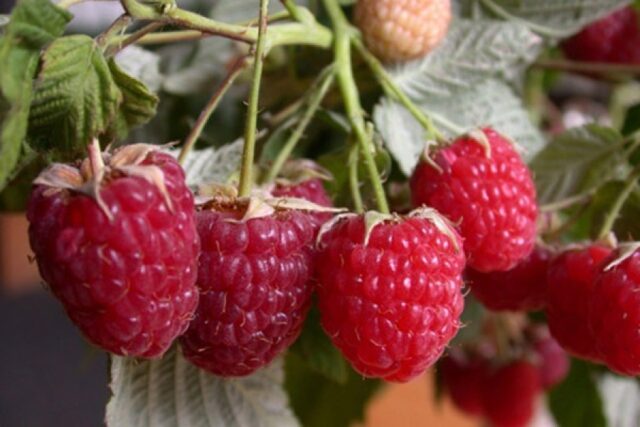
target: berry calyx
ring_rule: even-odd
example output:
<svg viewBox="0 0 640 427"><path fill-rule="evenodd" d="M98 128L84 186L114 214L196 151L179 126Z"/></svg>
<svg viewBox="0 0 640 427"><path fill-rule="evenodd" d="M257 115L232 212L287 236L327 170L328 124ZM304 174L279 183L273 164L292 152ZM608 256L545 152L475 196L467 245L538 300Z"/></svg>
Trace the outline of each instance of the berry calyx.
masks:
<svg viewBox="0 0 640 427"><path fill-rule="evenodd" d="M359 0L356 4L354 12L355 22L361 31L366 44L373 54L385 62L399 62L421 57L432 51L445 38L451 19L451 7L450 0Z"/></svg>
<svg viewBox="0 0 640 427"><path fill-rule="evenodd" d="M504 272L481 273L469 268L465 274L473 294L481 303L491 310L498 311L535 311L543 308L546 300L545 296L546 292L547 269L551 258L551 251L541 246L537 246L531 254L512 269Z"/></svg>
<svg viewBox="0 0 640 427"><path fill-rule="evenodd" d="M319 282L318 297L322 325L326 333L356 370L365 376L383 378L389 381L405 382L422 373L440 357L446 345L456 333L460 325L459 319L463 306L461 273L464 267L464 257L459 236L451 226L435 212L426 210L403 217L378 214L354 215L342 215L325 225L319 236L319 251L316 264Z"/></svg>
<svg viewBox="0 0 640 427"><path fill-rule="evenodd" d="M199 261L197 285L200 291L200 302L193 321L181 341L186 359L203 369L220 376L245 376L268 364L298 338L311 303L311 296L314 286L312 276L315 227L312 218L307 212L269 205L266 209L254 209L248 199L214 199L199 206L196 215L198 232L202 242L202 250Z"/></svg>
<svg viewBox="0 0 640 427"><path fill-rule="evenodd" d="M634 6L627 6L587 26L580 32L562 43L561 46L566 56L571 59L588 62L599 62L625 64L640 64L640 17Z"/></svg>
<svg viewBox="0 0 640 427"><path fill-rule="evenodd" d="M574 249L566 251L555 258L551 263L547 280L547 302L546 311L549 328L552 335L564 349L575 356L592 361L599 361L599 356L589 324L588 312L597 276L603 267L603 263L612 251L609 247L595 244L582 249Z"/></svg>
<svg viewBox="0 0 640 427"><path fill-rule="evenodd" d="M429 161L423 161L416 168L410 182L414 206L428 206L436 209L457 225L464 242L464 248L468 258L468 266L479 272L507 271L513 268L531 253L535 245L537 212L536 192L530 171L509 140L491 128L486 128L481 131L458 138L450 146L440 149L431 156Z"/></svg>
<svg viewBox="0 0 640 427"><path fill-rule="evenodd" d="M36 179L27 212L30 241L41 275L53 293L62 303L69 317L92 343L114 354L149 358L161 356L187 327L197 305L198 295L195 284L199 239L195 229L193 196L185 184L184 173L174 158L149 145L135 144L110 153L101 153L95 144L90 149L90 159L74 165L53 164Z"/></svg>
<svg viewBox="0 0 640 427"><path fill-rule="evenodd" d="M623 256L623 260L617 264L616 259L622 255L617 251L604 262L605 267L603 271L599 273L590 301L589 320L594 340L600 355L610 369L623 375L634 376L640 375L640 339L638 332L640 325L640 251L636 250L630 254Z"/></svg>

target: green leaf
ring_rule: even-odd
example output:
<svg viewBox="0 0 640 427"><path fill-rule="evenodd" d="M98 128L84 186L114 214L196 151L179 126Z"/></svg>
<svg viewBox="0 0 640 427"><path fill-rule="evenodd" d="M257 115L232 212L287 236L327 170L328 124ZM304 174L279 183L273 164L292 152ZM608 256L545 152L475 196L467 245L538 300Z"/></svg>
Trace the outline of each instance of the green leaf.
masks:
<svg viewBox="0 0 640 427"><path fill-rule="evenodd" d="M556 137L534 160L531 165L535 175L539 201L543 203L549 203L596 188L614 176L620 171L621 165L625 165L622 152L623 138L616 130L596 125L588 125L583 127L571 129Z"/></svg>
<svg viewBox="0 0 640 427"><path fill-rule="evenodd" d="M600 187L595 194L582 221L589 221L590 236L596 236L601 227L606 216L611 209L612 205L624 189L625 183L621 181L611 181ZM640 216L640 189L636 188L629 196L620 213L615 222L613 230L618 238L625 240L636 240L640 239L640 222L637 221Z"/></svg>
<svg viewBox="0 0 640 427"><path fill-rule="evenodd" d="M84 35L72 35L55 40L43 53L41 68L35 87L35 91L30 114L30 137L35 148L43 149L56 148L70 153L84 147L91 139L107 131L115 118L117 108L123 97L115 83L108 64L101 51L92 38Z"/></svg>
<svg viewBox="0 0 640 427"><path fill-rule="evenodd" d="M396 68L393 72L394 79L407 95L415 101L420 102L431 97L447 97L462 91L470 90L489 78L500 78L510 81L519 80L523 68L534 61L539 54L542 47L542 39L533 33L524 25L517 23L455 20L444 42L437 50L420 60L409 62Z"/></svg>
<svg viewBox="0 0 640 427"><path fill-rule="evenodd" d="M130 45L118 53L115 58L116 64L126 73L132 77L141 81L152 92L157 93L161 88L164 77L160 70L161 56L157 53L143 48L137 45Z"/></svg>
<svg viewBox="0 0 640 427"><path fill-rule="evenodd" d="M294 353L287 355L285 366L286 372L286 386L292 406L302 425L306 427L348 427L363 419L365 407L381 385L381 381L365 379L348 367L348 377L345 384L339 384L311 370L303 360Z"/></svg>
<svg viewBox="0 0 640 427"><path fill-rule="evenodd" d="M24 144L27 131L30 104L32 97L32 81L37 69L40 49L44 44L61 35L72 16L69 13L57 7L47 0L22 0L16 6L4 35L0 40L0 74L0 191L13 174L18 163L24 163L21 159L21 153L27 148Z"/></svg>
<svg viewBox="0 0 640 427"><path fill-rule="evenodd" d="M529 161L544 147L545 141L539 131L532 123L521 101L505 83L494 79L489 79L469 90L451 97L422 99L417 105L432 118L447 137L454 137L461 133L489 124L515 141L522 150L523 159ZM410 176L425 146L425 132L419 124L405 108L385 97L374 109L374 120L391 154L397 161L403 173Z"/></svg>
<svg viewBox="0 0 640 427"><path fill-rule="evenodd" d="M613 11L630 3L630 0L601 0L595 1L573 0L462 0L463 6L467 16L473 11L482 18L499 18L526 24L533 30L540 34L554 39L567 37L577 32L588 24L609 14ZM481 5L480 14L475 6L476 2Z"/></svg>
<svg viewBox="0 0 640 427"><path fill-rule="evenodd" d="M113 79L122 94L122 102L118 110L115 125L117 134L120 138L124 138L132 128L146 123L155 116L156 111L159 100L155 94L151 93L144 83L129 75L120 68L112 58L109 63Z"/></svg>
<svg viewBox="0 0 640 427"><path fill-rule="evenodd" d="M197 368L186 360L174 347L162 359L148 361L113 356L111 363L111 384L112 396L106 408L106 422L108 427L191 427L195 426L210 427L286 427L299 425L288 405L287 397L282 387L284 376L281 359L276 361L252 375L237 379L229 379L217 377Z"/></svg>
<svg viewBox="0 0 640 427"><path fill-rule="evenodd" d="M318 309L314 306L308 316L302 334L291 348L290 351L299 356L310 369L337 383L344 384L348 381L348 369L347 364L337 348L333 345L320 326L320 315Z"/></svg>
<svg viewBox="0 0 640 427"><path fill-rule="evenodd" d="M186 176L186 181L189 186L196 187L199 185L215 182L220 183L225 183L239 168L242 155L243 145L243 140L240 139L219 148L211 148L193 151L188 154L183 164ZM180 151L180 149L177 149L172 152L177 157Z"/></svg>
<svg viewBox="0 0 640 427"><path fill-rule="evenodd" d="M559 427L606 427L606 422L603 410L603 403L592 371L587 363L577 360L573 360L569 375L564 382L553 389L549 395L549 405Z"/></svg>

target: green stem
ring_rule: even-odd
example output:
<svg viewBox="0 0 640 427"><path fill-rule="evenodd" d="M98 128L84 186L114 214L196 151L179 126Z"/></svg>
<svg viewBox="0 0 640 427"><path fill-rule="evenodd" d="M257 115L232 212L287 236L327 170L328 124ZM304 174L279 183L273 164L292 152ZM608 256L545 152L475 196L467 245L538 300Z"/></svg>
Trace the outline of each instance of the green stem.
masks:
<svg viewBox="0 0 640 427"><path fill-rule="evenodd" d="M432 140L440 140L444 138L435 126L432 120L411 101L411 100L395 83L384 67L376 57L368 51L368 50L363 44L361 40L354 37L352 40L353 45L363 58L384 90L386 95L400 102L426 130L428 138Z"/></svg>
<svg viewBox="0 0 640 427"><path fill-rule="evenodd" d="M105 53L106 56L112 56L128 46L136 42L146 35L163 27L165 23L159 22L153 22L130 34L126 35L122 37L115 37L108 47Z"/></svg>
<svg viewBox="0 0 640 427"><path fill-rule="evenodd" d="M62 0L55 5L63 9L68 9L72 6L76 4L82 3L82 2L86 0Z"/></svg>
<svg viewBox="0 0 640 427"><path fill-rule="evenodd" d="M116 19L103 33L96 37L96 43L106 52L109 46L121 33L125 32L129 25L133 22L133 18L127 14L123 14Z"/></svg>
<svg viewBox="0 0 640 427"><path fill-rule="evenodd" d="M248 108L245 132L245 137L242 161L241 173L239 187L239 197L244 197L249 196L251 190L253 178L253 166L255 150L258 109L260 91L264 58L269 0L260 0L260 20L255 51L254 70Z"/></svg>
<svg viewBox="0 0 640 427"><path fill-rule="evenodd" d="M333 67L328 67L321 75L314 85L310 92L307 108L294 131L284 145L269 170L265 178L265 182L271 182L276 179L287 159L288 159L310 123L334 81L334 71Z"/></svg>
<svg viewBox="0 0 640 427"><path fill-rule="evenodd" d="M351 150L349 157L349 184L353 202L356 213L364 213L364 206L362 197L360 187L358 172L359 155L358 154L359 147L356 145L354 145Z"/></svg>
<svg viewBox="0 0 640 427"><path fill-rule="evenodd" d="M335 33L334 49L335 61L337 69L337 77L344 101L346 112L361 150L376 199L378 210L382 213L389 213L389 208L382 183L372 151L373 145L366 132L364 118L357 87L353 74L351 59L351 39L354 32L343 13L341 8L336 0L324 0L324 4L333 24Z"/></svg>
<svg viewBox="0 0 640 427"><path fill-rule="evenodd" d="M281 0L281 2L291 17L295 20L299 22L305 22L305 18L301 13L297 6L293 0Z"/></svg>
<svg viewBox="0 0 640 427"><path fill-rule="evenodd" d="M233 65L230 71L212 96L199 116L192 130L187 137L178 158L179 163L182 164L200 136L206 124L217 107L222 98L245 67L247 62L244 57L237 60Z"/></svg>
<svg viewBox="0 0 640 427"><path fill-rule="evenodd" d="M614 202L604 221L598 236L598 241L606 238L613 228L626 202L637 185L640 174L640 168L636 168L629 176L623 189Z"/></svg>

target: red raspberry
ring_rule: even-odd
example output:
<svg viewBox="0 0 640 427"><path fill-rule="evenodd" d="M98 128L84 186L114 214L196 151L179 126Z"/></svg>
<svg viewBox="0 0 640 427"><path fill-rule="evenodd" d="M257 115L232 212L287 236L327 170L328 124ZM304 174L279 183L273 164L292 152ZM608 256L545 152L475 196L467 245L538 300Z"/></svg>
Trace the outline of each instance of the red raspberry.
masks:
<svg viewBox="0 0 640 427"><path fill-rule="evenodd" d="M300 198L324 207L333 207L333 203L325 189L322 180L318 178L313 178L294 184L290 184L278 183L272 192L275 197L283 197ZM327 212L316 212L311 214L316 221L318 227L328 221L334 214Z"/></svg>
<svg viewBox="0 0 640 427"><path fill-rule="evenodd" d="M29 235L41 275L61 302L69 316L91 342L115 354L143 357L160 357L187 327L197 305L198 295L195 283L199 240L195 229L193 196L184 183L184 172L171 156L140 145L124 147L112 156L120 162L126 152L143 153L129 171L121 164L107 165L106 175L99 185L99 196L86 195L87 162L80 168L64 165L53 165L37 179L28 207ZM159 171L166 190L157 182L149 182ZM53 175L66 182L63 187L60 180L50 180ZM152 171L146 177L139 170ZM97 201L103 201L102 210Z"/></svg>
<svg viewBox="0 0 640 427"><path fill-rule="evenodd" d="M469 415L480 416L484 414L483 398L484 388L484 384L489 368L487 360L477 357L473 357L462 354L452 354L447 357L442 359L439 364L442 382L445 390L449 395L456 406L461 410Z"/></svg>
<svg viewBox="0 0 640 427"><path fill-rule="evenodd" d="M583 249L578 249L566 251L551 262L547 282L547 304L546 311L549 328L553 336L564 349L575 356L594 361L599 359L588 323L588 309L594 286L596 277L601 268L603 261L611 254L611 249L600 245L593 245Z"/></svg>
<svg viewBox="0 0 640 427"><path fill-rule="evenodd" d="M568 374L570 367L570 360L566 353L554 338L548 336L538 338L533 344L534 350L538 357L538 370L541 388L550 389L564 380Z"/></svg>
<svg viewBox="0 0 640 427"><path fill-rule="evenodd" d="M429 219L409 216L380 222L371 231L365 244L365 218L356 215L340 218L327 233L321 236L321 245L316 264L319 277L319 305L323 328L331 339L358 372L368 377L380 377L390 381L405 382L422 373L440 357L446 345L456 333L460 324L459 317L463 308L462 284L461 273L464 267L464 254L459 248L460 238L448 224L436 224Z"/></svg>
<svg viewBox="0 0 640 427"><path fill-rule="evenodd" d="M415 206L427 205L436 209L455 223L459 223L459 229L464 241L464 248L468 258L468 266L480 272L505 271L513 268L531 253L535 245L537 208L535 187L529 170L510 142L505 137L487 127L479 137L465 136L458 139L451 145L436 152L433 159L441 170L426 162L419 164L411 179L412 198Z"/></svg>
<svg viewBox="0 0 640 427"><path fill-rule="evenodd" d="M640 328L640 251L636 251L618 265L613 266L599 274L592 294L589 319L596 345L602 357L609 368L623 375L635 376L640 375L640 336L638 332ZM603 263L607 265L620 255L617 253Z"/></svg>
<svg viewBox="0 0 640 427"><path fill-rule="evenodd" d="M504 272L481 273L470 269L465 273L474 296L488 308L495 311L533 311L542 309L545 303L546 281L548 267L551 256L551 252L539 245L528 257L511 270Z"/></svg>
<svg viewBox="0 0 640 427"><path fill-rule="evenodd" d="M356 4L354 13L356 24L362 32L364 40L370 50L383 61L388 62L404 61L424 56L435 48L444 38L448 30L451 18L451 9L450 0L359 0Z"/></svg>
<svg viewBox="0 0 640 427"><path fill-rule="evenodd" d="M311 281L314 226L309 215L300 211L282 210L266 216L240 221L246 207L218 205L211 209L206 207L196 214L198 231L202 242L202 252L200 257L197 283L200 290L200 302L194 319L181 341L185 357L194 364L212 373L223 376L245 376L268 364L298 337L310 305L313 286Z"/></svg>
<svg viewBox="0 0 640 427"><path fill-rule="evenodd" d="M627 6L589 25L579 33L562 43L562 47L567 57L574 60L589 62L605 62L625 64L640 64L640 17L633 6Z"/></svg>
<svg viewBox="0 0 640 427"><path fill-rule="evenodd" d="M534 365L524 361L516 361L499 368L489 375L485 383L483 398L483 403L486 417L490 420L495 427L524 427L529 423L533 416L537 399L540 393L540 387L538 373Z"/></svg>

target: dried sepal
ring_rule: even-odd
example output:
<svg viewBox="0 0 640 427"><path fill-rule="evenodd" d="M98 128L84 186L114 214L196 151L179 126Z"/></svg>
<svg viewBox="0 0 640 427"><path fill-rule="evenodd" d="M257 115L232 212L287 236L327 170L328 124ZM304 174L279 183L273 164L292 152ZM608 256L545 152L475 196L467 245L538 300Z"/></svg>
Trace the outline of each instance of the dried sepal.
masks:
<svg viewBox="0 0 640 427"><path fill-rule="evenodd" d="M604 267L603 271L609 271L614 268L618 266L633 255L640 247L640 242L631 242L625 243L619 245L617 250L615 259L614 259Z"/></svg>

